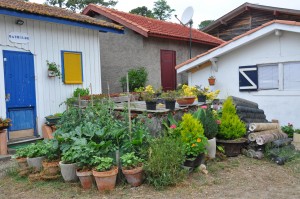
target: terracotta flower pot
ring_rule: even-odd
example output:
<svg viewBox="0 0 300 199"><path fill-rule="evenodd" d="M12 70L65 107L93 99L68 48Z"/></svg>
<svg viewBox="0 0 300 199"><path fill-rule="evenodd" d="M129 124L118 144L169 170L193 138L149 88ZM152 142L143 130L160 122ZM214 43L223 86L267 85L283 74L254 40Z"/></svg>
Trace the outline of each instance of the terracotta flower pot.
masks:
<svg viewBox="0 0 300 199"><path fill-rule="evenodd" d="M215 86L215 80L217 79L211 78L208 79L209 85L213 86L214 84Z"/></svg>
<svg viewBox="0 0 300 199"><path fill-rule="evenodd" d="M114 168L108 171L100 172L93 170L93 176L94 176L96 181L97 187L99 191L112 190L115 188L116 180L118 172L118 167L114 167Z"/></svg>
<svg viewBox="0 0 300 199"><path fill-rule="evenodd" d="M93 175L92 171L81 171L77 170L76 173L77 177L78 176L81 183L83 189L88 189L92 188L93 182Z"/></svg>
<svg viewBox="0 0 300 199"><path fill-rule="evenodd" d="M42 163L44 170L44 175L51 176L57 176L55 175L59 174L60 171L59 166L59 161L54 161L50 162L44 161Z"/></svg>
<svg viewBox="0 0 300 199"><path fill-rule="evenodd" d="M195 100L195 97L185 97L183 98L179 98L176 100L180 107L181 106L185 106L193 104Z"/></svg>
<svg viewBox="0 0 300 199"><path fill-rule="evenodd" d="M26 169L28 167L27 158L16 158L16 160L20 169L21 170Z"/></svg>
<svg viewBox="0 0 300 199"><path fill-rule="evenodd" d="M122 171L125 176L127 181L131 186L136 187L141 185L143 180L143 171L142 167L138 167L130 170L124 169L122 167Z"/></svg>

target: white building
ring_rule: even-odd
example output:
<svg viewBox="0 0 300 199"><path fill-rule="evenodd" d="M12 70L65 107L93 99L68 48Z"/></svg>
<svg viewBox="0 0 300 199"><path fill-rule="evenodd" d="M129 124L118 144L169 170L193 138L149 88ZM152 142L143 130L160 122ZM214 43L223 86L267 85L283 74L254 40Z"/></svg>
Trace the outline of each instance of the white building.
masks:
<svg viewBox="0 0 300 199"><path fill-rule="evenodd" d="M264 110L268 120L278 119L281 125L285 125L291 122L296 128L300 128L300 119L299 115L300 105L300 22L275 20L267 23L257 28L247 32L209 51L191 59L177 66L176 65L177 73L188 72L188 79L189 85L199 85L208 86L208 77L212 75L216 77L216 83L213 89L221 89L219 97L224 98L231 95L247 99L258 103L260 108Z"/></svg>
<svg viewBox="0 0 300 199"><path fill-rule="evenodd" d="M9 129L8 138L14 138L41 135L41 126L45 121L44 117L51 114L64 111L66 106L58 106L69 97L71 97L74 90L78 87L82 87L86 88L92 85L93 93L101 93L101 74L99 36L100 32L106 32L123 33L122 27L83 15L74 13L60 8L14 0L0 0L0 61L0 81L0 117L11 117L13 126ZM62 78L54 77L48 77L47 59L50 62L54 62L59 65L62 74Z"/></svg>

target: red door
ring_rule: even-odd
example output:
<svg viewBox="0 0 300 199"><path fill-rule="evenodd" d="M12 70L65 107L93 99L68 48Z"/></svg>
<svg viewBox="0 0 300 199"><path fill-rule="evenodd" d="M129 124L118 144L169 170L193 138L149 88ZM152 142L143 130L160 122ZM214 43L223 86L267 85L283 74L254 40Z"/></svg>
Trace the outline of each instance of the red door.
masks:
<svg viewBox="0 0 300 199"><path fill-rule="evenodd" d="M161 84L163 88L164 91L168 90L172 90L176 89L176 72L175 68L176 64L176 53L175 51L167 50L162 50L160 51L161 57Z"/></svg>

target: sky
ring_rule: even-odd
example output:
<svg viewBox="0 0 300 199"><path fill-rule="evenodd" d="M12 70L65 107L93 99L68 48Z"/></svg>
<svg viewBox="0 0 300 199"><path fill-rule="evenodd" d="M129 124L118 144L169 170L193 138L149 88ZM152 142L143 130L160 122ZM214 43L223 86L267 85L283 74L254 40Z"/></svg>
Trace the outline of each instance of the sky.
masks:
<svg viewBox="0 0 300 199"><path fill-rule="evenodd" d="M246 0L248 1L242 0L167 0L170 7L176 10L173 14L171 19L168 20L176 23L178 22L174 15L176 14L180 20L184 9L190 6L194 7L194 14L193 19L194 23L194 27L198 27L201 21L208 20L215 20L221 17L246 2L251 3L269 6L294 9L300 10L300 0ZM114 8L118 10L128 12L132 9L138 7L145 6L152 9L155 1L158 0L118 0L118 4ZM34 2L41 3L45 2L45 0L30 0L30 2Z"/></svg>

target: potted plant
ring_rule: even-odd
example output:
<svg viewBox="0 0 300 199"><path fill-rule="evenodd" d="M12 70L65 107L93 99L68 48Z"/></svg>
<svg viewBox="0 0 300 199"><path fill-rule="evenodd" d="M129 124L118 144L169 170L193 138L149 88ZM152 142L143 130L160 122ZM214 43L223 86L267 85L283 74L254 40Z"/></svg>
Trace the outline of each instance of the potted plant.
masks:
<svg viewBox="0 0 300 199"><path fill-rule="evenodd" d="M206 147L206 148L208 152L208 156L211 158L215 158L216 150L216 138L215 138L218 133L218 125L211 109L206 107L206 109L201 109L203 108L198 109L194 114L194 118L195 117L202 123L204 131L204 135L208 138L208 144Z"/></svg>
<svg viewBox="0 0 300 199"><path fill-rule="evenodd" d="M85 99L86 98L84 97L89 95L89 89L87 88L76 88L76 89L73 93L73 97L76 98L75 101L76 105L87 106L89 102L89 100ZM80 95L80 101L79 103L78 98Z"/></svg>
<svg viewBox="0 0 300 199"><path fill-rule="evenodd" d="M115 188L117 173L118 175L118 167L113 165L113 159L109 157L100 157L94 156L92 163L95 167L93 171L93 175L96 181L97 187L99 191L112 190Z"/></svg>
<svg viewBox="0 0 300 199"><path fill-rule="evenodd" d="M3 131L1 130L6 129L10 127L11 125L11 119L7 118L1 118L0 116L0 131Z"/></svg>
<svg viewBox="0 0 300 199"><path fill-rule="evenodd" d="M188 113L185 113L183 116L178 128L176 131L179 131L182 140L185 153L186 157L186 161L184 162L184 166L190 167L194 168L199 166L204 160L205 155L206 151L207 139L204 135L204 130L202 125L199 120L198 120Z"/></svg>
<svg viewBox="0 0 300 199"><path fill-rule="evenodd" d="M220 129L219 133L217 135L217 139L218 137L217 143L218 143L224 146L225 150L225 154L230 157L239 155L243 144L246 140L245 138L241 138L245 135L246 131L246 127L245 124L241 121L236 113L236 110L231 97L229 97L224 101L223 105Z"/></svg>
<svg viewBox="0 0 300 199"><path fill-rule="evenodd" d="M288 123L288 125L283 126L282 125L281 130L288 135L288 137L292 138L294 133L294 128L292 123Z"/></svg>
<svg viewBox="0 0 300 199"><path fill-rule="evenodd" d="M128 183L132 185L130 186L136 187L141 185L142 184L143 176L143 170L142 165L143 159L140 158L136 156L134 152L130 152L132 153L127 153L122 156L121 155L122 168L122 172L125 176Z"/></svg>
<svg viewBox="0 0 300 199"><path fill-rule="evenodd" d="M56 77L56 76L60 78L61 72L60 74L59 66L60 65L58 65L54 62L49 62L47 59L46 63L47 61L48 71L48 76L51 77Z"/></svg>
<svg viewBox="0 0 300 199"><path fill-rule="evenodd" d="M193 104L195 100L196 96L196 91L197 91L196 87L193 86L183 85L178 89L178 96L177 100L176 100L179 105L180 106L184 106Z"/></svg>
<svg viewBox="0 0 300 199"><path fill-rule="evenodd" d="M58 141L54 139L50 139L52 140L43 140L45 148L46 149L45 158L42 163L44 169L43 176L44 179L56 179L60 171L59 168L59 163L60 153L58 143Z"/></svg>
<svg viewBox="0 0 300 199"><path fill-rule="evenodd" d="M214 84L215 86L215 80L216 80L215 76L210 76L208 79L209 85L213 86Z"/></svg>
<svg viewBox="0 0 300 199"><path fill-rule="evenodd" d="M164 98L165 102L165 108L168 109L173 110L175 109L175 105L176 101L177 93L175 90L169 90L167 91L162 93L161 96L163 100Z"/></svg>
<svg viewBox="0 0 300 199"><path fill-rule="evenodd" d="M28 151L28 147L24 147L22 148L18 148L16 151L15 157L17 162L20 169L21 170L23 170L27 168L28 167L27 158Z"/></svg>
<svg viewBox="0 0 300 199"><path fill-rule="evenodd" d="M34 144L30 144L27 149L27 162L29 167L34 169L36 171L40 171L42 168L42 162L44 159L47 152L47 150L44 143L42 142L38 142Z"/></svg>
<svg viewBox="0 0 300 199"><path fill-rule="evenodd" d="M149 86L146 86L144 92L143 90L142 96L144 100L146 103L146 109L149 110L156 110L156 102L155 93L152 86L151 85L147 85Z"/></svg>
<svg viewBox="0 0 300 199"><path fill-rule="evenodd" d="M74 182L78 181L78 176L77 178L76 172L77 166L76 168L77 154L78 156L77 149L78 145L74 145L69 149L62 153L61 162L60 160L59 164L61 171L61 173L65 182Z"/></svg>

